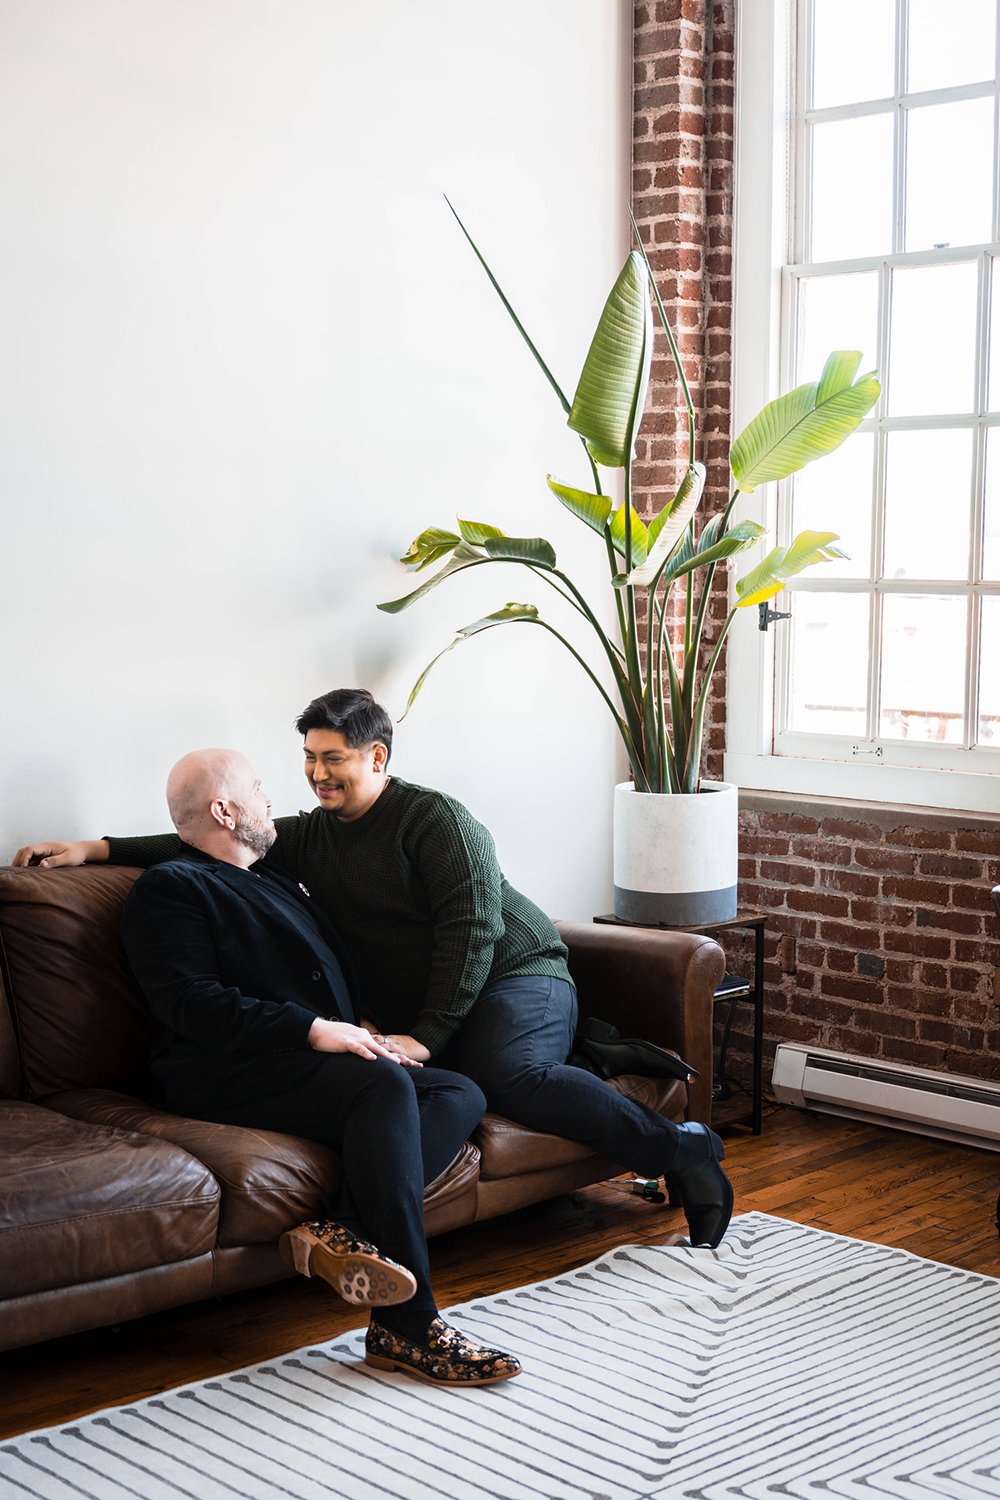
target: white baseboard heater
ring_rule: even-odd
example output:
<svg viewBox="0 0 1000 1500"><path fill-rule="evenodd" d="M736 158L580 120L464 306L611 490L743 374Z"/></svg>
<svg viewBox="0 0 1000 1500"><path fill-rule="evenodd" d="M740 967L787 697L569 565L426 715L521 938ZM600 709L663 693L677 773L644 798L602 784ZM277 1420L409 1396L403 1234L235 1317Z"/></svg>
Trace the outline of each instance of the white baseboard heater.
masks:
<svg viewBox="0 0 1000 1500"><path fill-rule="evenodd" d="M772 1077L774 1095L781 1102L993 1150L1000 1151L1000 1084L790 1043L778 1044Z"/></svg>

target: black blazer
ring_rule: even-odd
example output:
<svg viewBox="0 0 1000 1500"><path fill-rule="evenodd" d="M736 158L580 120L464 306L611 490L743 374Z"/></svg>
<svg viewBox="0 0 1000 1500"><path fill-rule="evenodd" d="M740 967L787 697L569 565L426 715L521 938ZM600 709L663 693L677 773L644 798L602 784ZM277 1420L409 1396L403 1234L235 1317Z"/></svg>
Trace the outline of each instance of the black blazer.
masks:
<svg viewBox="0 0 1000 1500"><path fill-rule="evenodd" d="M357 1019L337 935L300 885L280 872L248 872L192 848L183 857L149 869L135 882L124 907L122 933L129 964L162 1030L149 1069L163 1088L169 1108L190 1114L241 1103L266 1093L269 1056L297 1051L315 1057L306 1037L317 1014L353 1022Z"/></svg>

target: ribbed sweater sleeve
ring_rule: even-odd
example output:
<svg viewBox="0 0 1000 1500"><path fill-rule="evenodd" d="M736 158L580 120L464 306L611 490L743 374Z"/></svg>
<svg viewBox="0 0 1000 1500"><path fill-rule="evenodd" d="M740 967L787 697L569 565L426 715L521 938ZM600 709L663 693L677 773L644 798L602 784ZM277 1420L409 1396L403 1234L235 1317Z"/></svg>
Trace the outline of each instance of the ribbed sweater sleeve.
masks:
<svg viewBox="0 0 1000 1500"><path fill-rule="evenodd" d="M103 835L109 846L109 863L113 865L150 868L183 856L188 846L174 833L119 837ZM260 863L270 868L280 869L293 868L298 842L298 818L284 817L274 820L280 840Z"/></svg>
<svg viewBox="0 0 1000 1500"><path fill-rule="evenodd" d="M184 854L186 847L175 833L122 837L103 836L109 845L109 863L114 865L147 868L176 859Z"/></svg>
<svg viewBox="0 0 1000 1500"><path fill-rule="evenodd" d="M493 964L495 946L503 933L501 887L502 879L491 835L459 804L443 797L435 799L434 817L422 820L411 841L407 840L414 870L424 891L433 928L433 944L426 1000L410 1033L434 1054L440 1051L462 1022L487 981Z"/></svg>

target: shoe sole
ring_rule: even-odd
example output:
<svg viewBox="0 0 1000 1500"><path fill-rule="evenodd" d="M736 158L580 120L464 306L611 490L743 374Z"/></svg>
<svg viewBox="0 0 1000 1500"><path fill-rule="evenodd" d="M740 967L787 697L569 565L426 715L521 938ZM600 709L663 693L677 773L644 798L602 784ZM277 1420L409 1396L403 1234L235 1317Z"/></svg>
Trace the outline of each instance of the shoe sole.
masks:
<svg viewBox="0 0 1000 1500"><path fill-rule="evenodd" d="M441 1379L408 1364L366 1352L365 1363L375 1368L408 1375L440 1388L457 1388L469 1386L484 1386L504 1382L524 1372L520 1369L506 1373L477 1378L453 1379Z"/></svg>
<svg viewBox="0 0 1000 1500"><path fill-rule="evenodd" d="M391 1306L410 1300L417 1290L416 1280L405 1267L391 1265L378 1257L359 1252L337 1254L317 1237L300 1232L291 1231L280 1237L279 1250L285 1263L301 1275L323 1279L347 1302L358 1305Z"/></svg>

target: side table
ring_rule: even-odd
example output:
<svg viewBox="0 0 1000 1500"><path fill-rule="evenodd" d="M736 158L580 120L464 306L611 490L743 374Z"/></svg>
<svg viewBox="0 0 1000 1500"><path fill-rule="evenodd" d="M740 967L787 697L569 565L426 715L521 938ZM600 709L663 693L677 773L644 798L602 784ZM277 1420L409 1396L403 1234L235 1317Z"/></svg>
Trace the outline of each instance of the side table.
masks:
<svg viewBox="0 0 1000 1500"><path fill-rule="evenodd" d="M735 917L728 921L696 926L672 927L667 924L654 924L665 930L679 930L712 936L725 929L752 929L754 933L754 973L745 993L734 987L733 977L727 974L715 996L715 1002L728 1001L733 1005L745 1000L753 1005L753 1041L752 1086L750 1120L753 1135L760 1135L762 1130L764 997L764 939L768 914L759 910L739 909ZM594 917L595 923L628 926L651 926L655 925L625 922L611 914Z"/></svg>

